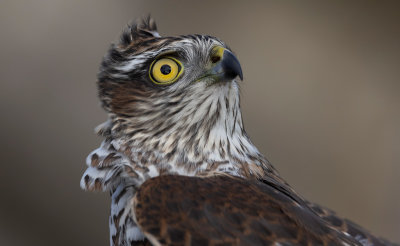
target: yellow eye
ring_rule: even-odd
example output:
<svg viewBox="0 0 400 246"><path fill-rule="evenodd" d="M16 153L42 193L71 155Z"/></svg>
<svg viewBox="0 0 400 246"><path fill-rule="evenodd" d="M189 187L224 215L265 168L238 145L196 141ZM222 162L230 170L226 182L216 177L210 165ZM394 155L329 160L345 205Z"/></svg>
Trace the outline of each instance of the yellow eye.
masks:
<svg viewBox="0 0 400 246"><path fill-rule="evenodd" d="M183 66L182 65L177 59L170 57L167 57L160 59L153 62L150 68L149 74L152 81L157 84L170 84L174 82L178 79L181 74L183 70Z"/></svg>

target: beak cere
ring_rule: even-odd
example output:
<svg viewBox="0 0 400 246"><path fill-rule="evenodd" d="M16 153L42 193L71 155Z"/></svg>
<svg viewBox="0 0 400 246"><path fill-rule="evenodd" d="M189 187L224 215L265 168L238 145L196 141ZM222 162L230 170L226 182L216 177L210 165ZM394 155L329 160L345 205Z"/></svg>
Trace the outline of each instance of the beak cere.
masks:
<svg viewBox="0 0 400 246"><path fill-rule="evenodd" d="M215 64L213 68L211 70L211 74L215 76L218 80L219 81L231 81L238 76L242 80L243 80L243 76L241 67L239 61L233 53L226 49L222 47L219 46L214 48L215 49L215 53L213 57L211 58L214 64Z"/></svg>

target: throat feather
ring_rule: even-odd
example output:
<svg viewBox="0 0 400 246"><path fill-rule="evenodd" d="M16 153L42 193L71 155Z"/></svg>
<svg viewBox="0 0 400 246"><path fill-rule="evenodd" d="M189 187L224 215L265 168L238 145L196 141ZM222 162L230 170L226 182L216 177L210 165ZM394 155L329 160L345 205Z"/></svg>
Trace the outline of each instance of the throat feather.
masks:
<svg viewBox="0 0 400 246"><path fill-rule="evenodd" d="M151 114L138 113L129 119L114 116L113 123L113 129L118 129L113 135L123 142L125 146L143 152L152 152L161 157L170 160L174 156L176 161L186 161L192 163L197 163L207 161L218 161L245 160L248 155L255 156L261 155L251 142L244 130L238 96L238 89L232 84L223 86L219 86L199 94L181 93L179 98L175 97L173 102L157 100L149 105L140 105L140 108L151 109Z"/></svg>

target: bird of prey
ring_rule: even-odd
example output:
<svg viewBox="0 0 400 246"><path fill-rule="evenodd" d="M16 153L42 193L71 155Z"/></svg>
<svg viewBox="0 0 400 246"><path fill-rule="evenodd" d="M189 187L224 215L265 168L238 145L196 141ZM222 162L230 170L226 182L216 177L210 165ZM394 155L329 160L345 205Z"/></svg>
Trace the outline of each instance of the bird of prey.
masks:
<svg viewBox="0 0 400 246"><path fill-rule="evenodd" d="M86 190L109 191L112 198L110 221L110 245L324 245L395 245L371 234L351 221L339 217L332 211L307 201L289 186L251 141L244 128L240 107L239 84L243 77L240 63L229 47L219 39L204 35L192 35L161 37L158 32L154 20L150 17L131 24L125 29L119 42L112 45L102 61L98 78L99 96L103 107L108 114L108 120L97 128L97 133L105 138L101 145L87 157L87 168L81 180L81 187Z"/></svg>

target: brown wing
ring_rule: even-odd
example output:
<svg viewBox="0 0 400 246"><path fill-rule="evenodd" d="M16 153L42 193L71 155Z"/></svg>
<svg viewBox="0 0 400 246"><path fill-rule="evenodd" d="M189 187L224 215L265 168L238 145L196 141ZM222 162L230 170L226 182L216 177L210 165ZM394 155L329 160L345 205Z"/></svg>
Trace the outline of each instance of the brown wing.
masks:
<svg viewBox="0 0 400 246"><path fill-rule="evenodd" d="M206 178L179 176L161 176L148 180L140 187L135 198L134 206L136 218L138 224L148 239L155 245L270 245L277 243L284 245L362 245L355 240L333 229L307 206L296 198L274 186L264 183L225 176L215 176Z"/></svg>

